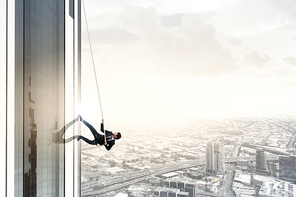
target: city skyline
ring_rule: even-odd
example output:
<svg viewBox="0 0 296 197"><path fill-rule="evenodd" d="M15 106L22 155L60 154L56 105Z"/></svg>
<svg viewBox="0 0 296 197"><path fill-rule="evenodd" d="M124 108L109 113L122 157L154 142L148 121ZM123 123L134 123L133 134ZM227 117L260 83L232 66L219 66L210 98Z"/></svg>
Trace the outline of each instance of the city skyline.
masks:
<svg viewBox="0 0 296 197"><path fill-rule="evenodd" d="M228 197L238 195L254 196L255 191L259 191L260 195L275 196L281 195L286 197L296 195L296 184L291 180L295 179L295 166L292 161L296 159L291 150L295 150L295 133L294 129L296 124L295 118L283 118L238 118L197 120L163 123L146 124L144 130L146 134L142 136L138 135L134 136L135 132L124 126L117 125L116 129L121 129L126 135L125 139L118 141L115 147L109 152L100 149L82 144L82 196L97 195L109 197L124 195L131 196L139 195L145 197L147 192L154 195L159 196L158 191L169 191L177 186L166 183L170 180L185 180L195 183L195 191L196 197L208 195ZM222 145L225 156L222 160L221 173L207 173L211 164L209 158L213 156L209 154L209 146L213 140ZM258 157L257 149L264 150L264 154ZM217 148L215 156L219 161L219 152ZM158 136L153 138L150 136Z"/></svg>

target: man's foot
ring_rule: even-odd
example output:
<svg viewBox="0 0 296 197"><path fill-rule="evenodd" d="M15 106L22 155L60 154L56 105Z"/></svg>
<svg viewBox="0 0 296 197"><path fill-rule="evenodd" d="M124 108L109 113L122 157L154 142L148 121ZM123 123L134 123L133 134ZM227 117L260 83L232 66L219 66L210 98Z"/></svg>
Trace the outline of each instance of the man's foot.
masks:
<svg viewBox="0 0 296 197"><path fill-rule="evenodd" d="M81 122L83 120L80 114L75 118L76 121L80 120Z"/></svg>
<svg viewBox="0 0 296 197"><path fill-rule="evenodd" d="M75 122L79 120L80 114L75 118Z"/></svg>

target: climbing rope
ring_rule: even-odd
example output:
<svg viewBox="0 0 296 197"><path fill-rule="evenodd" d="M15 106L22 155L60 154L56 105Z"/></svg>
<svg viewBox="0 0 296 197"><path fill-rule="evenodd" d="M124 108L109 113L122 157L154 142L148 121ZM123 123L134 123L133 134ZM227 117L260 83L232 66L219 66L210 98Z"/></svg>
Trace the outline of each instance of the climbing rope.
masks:
<svg viewBox="0 0 296 197"><path fill-rule="evenodd" d="M92 60L92 63L95 77L96 81L97 92L98 94L99 101L101 112L102 120L104 120L103 111L101 101L99 89L97 77L96 73L95 64L94 60L92 47L91 42L89 31L87 19L86 15L86 11L85 7L84 0L82 0L83 4L84 15L86 24L87 31L89 43ZM104 128L104 133L105 135L105 126ZM105 138L106 140L106 135L105 136L104 134ZM104 125L104 122L103 123Z"/></svg>

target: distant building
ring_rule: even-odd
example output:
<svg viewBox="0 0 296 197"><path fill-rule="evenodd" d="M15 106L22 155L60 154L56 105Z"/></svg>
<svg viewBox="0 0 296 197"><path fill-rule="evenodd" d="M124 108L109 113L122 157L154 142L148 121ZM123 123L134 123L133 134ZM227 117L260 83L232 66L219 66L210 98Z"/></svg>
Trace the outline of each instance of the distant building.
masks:
<svg viewBox="0 0 296 197"><path fill-rule="evenodd" d="M294 147L293 149L289 149L289 155L296 155L296 149Z"/></svg>
<svg viewBox="0 0 296 197"><path fill-rule="evenodd" d="M106 171L112 174L121 173L119 172L123 172L127 171L119 167L110 167L112 168L107 168Z"/></svg>
<svg viewBox="0 0 296 197"><path fill-rule="evenodd" d="M150 197L150 193L151 193L149 188L145 186L137 185L133 185L131 186L127 189L128 195L128 197Z"/></svg>
<svg viewBox="0 0 296 197"><path fill-rule="evenodd" d="M189 193L189 197L194 197L195 195L195 184L191 182L192 183L189 182L185 184L184 191Z"/></svg>
<svg viewBox="0 0 296 197"><path fill-rule="evenodd" d="M238 166L245 167L249 167L250 165L250 161L246 160L244 160L240 159L239 161L238 159Z"/></svg>
<svg viewBox="0 0 296 197"><path fill-rule="evenodd" d="M190 181L185 179L177 178L173 178L175 179L166 179L164 182L165 188L171 188L178 189L178 191L184 192L188 192L189 197L194 197L195 191L195 182Z"/></svg>
<svg viewBox="0 0 296 197"><path fill-rule="evenodd" d="M259 169L266 170L266 156L263 149L262 148L258 148L256 151L256 169Z"/></svg>
<svg viewBox="0 0 296 197"><path fill-rule="evenodd" d="M185 189L185 182L181 180L178 180L177 183L177 188L181 190L182 191L186 190Z"/></svg>
<svg viewBox="0 0 296 197"><path fill-rule="evenodd" d="M172 179L166 179L164 182L164 186L169 187L170 185L170 180Z"/></svg>
<svg viewBox="0 0 296 197"><path fill-rule="evenodd" d="M154 184L158 184L162 182L162 179L160 178L155 177L151 177L150 179L149 177L149 183Z"/></svg>
<svg viewBox="0 0 296 197"><path fill-rule="evenodd" d="M175 180L171 180L170 183L170 187L175 188L177 188L178 184L179 183Z"/></svg>
<svg viewBox="0 0 296 197"><path fill-rule="evenodd" d="M161 193L162 189L163 188L159 187L155 189L153 193L153 196L160 196L160 191Z"/></svg>
<svg viewBox="0 0 296 197"><path fill-rule="evenodd" d="M186 174L189 175L187 176L193 179L201 180L203 178L203 174L198 172L190 172Z"/></svg>
<svg viewBox="0 0 296 197"><path fill-rule="evenodd" d="M296 181L296 156L292 155L294 156L280 156L279 159L279 175L280 179L286 180L289 181Z"/></svg>
<svg viewBox="0 0 296 197"><path fill-rule="evenodd" d="M177 195L177 197L189 197L189 193L187 192L178 192Z"/></svg>
<svg viewBox="0 0 296 197"><path fill-rule="evenodd" d="M179 173L175 172L170 172L168 173L160 175L165 178L171 178L179 175Z"/></svg>
<svg viewBox="0 0 296 197"><path fill-rule="evenodd" d="M263 149L261 148L257 148L256 153L256 173L266 174L269 172L266 169L267 164L266 159L266 155Z"/></svg>
<svg viewBox="0 0 296 197"><path fill-rule="evenodd" d="M189 192L181 191L179 189L175 188L171 188L163 187L164 188L159 187L157 188L156 189L153 194L154 197L190 197Z"/></svg>
<svg viewBox="0 0 296 197"><path fill-rule="evenodd" d="M128 197L128 195L129 194L119 193L114 196L115 197Z"/></svg>
<svg viewBox="0 0 296 197"><path fill-rule="evenodd" d="M222 146L218 143L210 142L212 143L207 143L206 152L206 173L209 174L213 175L222 174L223 166L223 161L222 161L224 157L224 150Z"/></svg>
<svg viewBox="0 0 296 197"><path fill-rule="evenodd" d="M261 186L255 186L255 197L259 197L260 187Z"/></svg>
<svg viewBox="0 0 296 197"><path fill-rule="evenodd" d="M161 196L166 197L177 197L177 192L178 194L179 190L174 188L163 188L160 193L160 196L163 197Z"/></svg>

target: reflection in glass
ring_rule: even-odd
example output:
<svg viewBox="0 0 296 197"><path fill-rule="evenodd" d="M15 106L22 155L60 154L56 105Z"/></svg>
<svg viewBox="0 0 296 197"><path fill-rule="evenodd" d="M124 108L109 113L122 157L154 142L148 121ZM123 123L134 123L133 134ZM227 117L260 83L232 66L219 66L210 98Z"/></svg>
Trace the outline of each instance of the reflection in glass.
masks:
<svg viewBox="0 0 296 197"><path fill-rule="evenodd" d="M23 57L23 62L22 66L23 76L22 75L23 85L18 88L23 90L23 108L18 109L23 116L23 147L22 151L23 155L23 196L64 196L65 193L64 188L65 181L64 180L65 165L64 158L64 146L52 143L52 133L61 125L64 125L65 113L65 60L64 56L65 52L65 6L64 1L54 0L36 1L28 0L23 2L23 15L18 21L23 23L22 35L23 43L22 51ZM60 125L56 125L58 121Z"/></svg>
<svg viewBox="0 0 296 197"><path fill-rule="evenodd" d="M78 138L79 135L76 135L72 137L70 137L66 139L64 138L66 130L79 120L79 117L75 118L75 119L71 121L67 124L58 132L54 132L52 138L52 142L55 143L59 144L62 143L67 143L73 141L73 140Z"/></svg>

